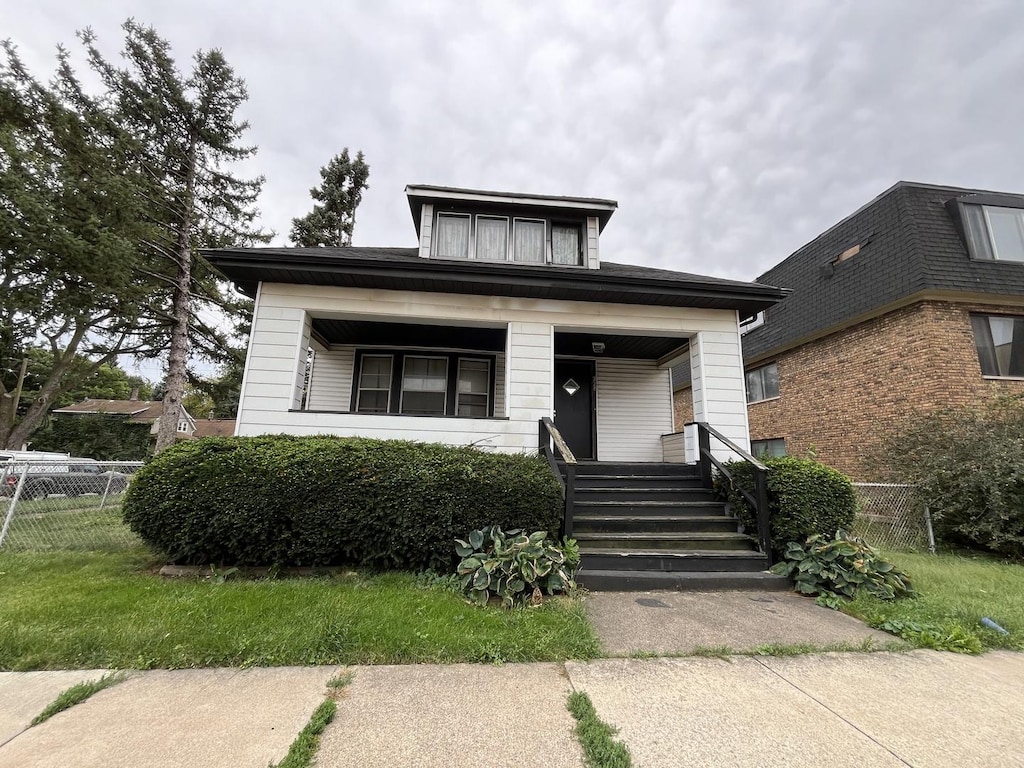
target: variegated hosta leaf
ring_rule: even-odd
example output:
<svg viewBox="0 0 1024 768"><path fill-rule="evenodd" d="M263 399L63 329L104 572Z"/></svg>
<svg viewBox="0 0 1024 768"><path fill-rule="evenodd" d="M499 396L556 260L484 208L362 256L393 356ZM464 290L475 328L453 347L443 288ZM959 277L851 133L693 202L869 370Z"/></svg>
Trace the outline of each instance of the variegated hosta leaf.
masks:
<svg viewBox="0 0 1024 768"><path fill-rule="evenodd" d="M473 577L473 585L474 589L482 589L486 590L490 584L491 581L489 573L483 568L478 568Z"/></svg>

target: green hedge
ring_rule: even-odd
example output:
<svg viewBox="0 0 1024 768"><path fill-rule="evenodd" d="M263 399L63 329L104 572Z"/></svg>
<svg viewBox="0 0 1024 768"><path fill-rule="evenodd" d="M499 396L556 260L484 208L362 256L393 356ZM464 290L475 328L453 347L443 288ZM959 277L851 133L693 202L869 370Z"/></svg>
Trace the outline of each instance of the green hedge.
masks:
<svg viewBox="0 0 1024 768"><path fill-rule="evenodd" d="M357 438L265 436L248 438L211 438L179 444L157 455L134 476L124 503L125 522L144 540L178 563L195 564L312 566L338 564L400 569L451 568L455 561L453 539L492 524L558 533L563 506L559 484L541 458L491 453L471 448Z"/></svg>
<svg viewBox="0 0 1024 768"><path fill-rule="evenodd" d="M831 541L838 529L849 530L856 514L856 496L850 480L839 472L811 459L784 456L780 457L762 457L761 461L768 467L768 484L770 532L773 551L782 554L790 542L804 543L808 537L818 534ZM736 489L732 488L723 475L717 475L714 483L719 497L731 502L749 534L757 532L757 523L753 509ZM728 471L735 477L738 484L753 495L753 468L748 462L734 461L727 464Z"/></svg>

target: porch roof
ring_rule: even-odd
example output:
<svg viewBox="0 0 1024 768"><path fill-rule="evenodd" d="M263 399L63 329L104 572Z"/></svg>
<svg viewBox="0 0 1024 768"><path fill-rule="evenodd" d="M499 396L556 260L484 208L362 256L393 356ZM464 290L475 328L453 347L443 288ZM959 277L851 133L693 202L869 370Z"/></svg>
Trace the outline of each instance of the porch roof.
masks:
<svg viewBox="0 0 1024 768"><path fill-rule="evenodd" d="M202 250L203 255L244 293L254 297L258 282L266 282L517 297L737 310L746 317L777 303L788 291L767 285L603 261L599 269L498 262L428 259L420 258L416 248L349 248L254 248Z"/></svg>

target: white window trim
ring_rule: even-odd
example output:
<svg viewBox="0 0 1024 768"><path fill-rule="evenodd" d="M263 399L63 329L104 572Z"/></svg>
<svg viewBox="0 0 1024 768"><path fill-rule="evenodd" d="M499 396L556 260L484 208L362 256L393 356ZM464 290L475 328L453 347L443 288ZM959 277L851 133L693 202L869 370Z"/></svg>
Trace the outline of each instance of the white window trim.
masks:
<svg viewBox="0 0 1024 768"><path fill-rule="evenodd" d="M390 413L391 399L391 391L394 373L394 354L373 354L367 355L363 354L360 360L359 370L356 373L357 377L356 381L357 389L356 404L355 413L360 413L360 406L361 396L364 389L361 385L361 379L364 365L366 358L387 358L390 364L389 366L388 385L385 391L387 392L387 401L384 413ZM382 391L378 388L365 388L365 391Z"/></svg>
<svg viewBox="0 0 1024 768"><path fill-rule="evenodd" d="M432 243L436 244L440 221L444 218L456 219L457 218L466 219L469 224L468 243L466 259L473 258L475 241L474 224L472 214L439 210L432 234ZM436 255L439 259L448 259L461 261L464 257L452 256L444 256ZM435 255L432 251L432 256L436 256Z"/></svg>
<svg viewBox="0 0 1024 768"><path fill-rule="evenodd" d="M982 204L981 206L986 228L986 236L989 242L989 247L993 256L992 261L999 261L1011 263L1024 263L1023 259L1015 259L1000 257L997 246L997 242L993 232L990 216L990 210L994 208L999 208L1005 210L1015 211L1016 215L1018 232L1024 246L1024 209L1013 208L1009 206L991 205Z"/></svg>
<svg viewBox="0 0 1024 768"><path fill-rule="evenodd" d="M449 358L446 356L414 354L405 354L403 357L403 367L400 388L400 398L398 415L430 415L447 416L448 386L448 380L449 372L448 368ZM406 414L404 410L404 397L406 392L405 383L405 370L409 359L430 359L441 360L445 362L445 388L443 391L443 411L439 414ZM411 392L420 392L424 390L408 390ZM390 414L390 406L388 412Z"/></svg>
<svg viewBox="0 0 1024 768"><path fill-rule="evenodd" d="M522 264L551 264L550 241L549 224L548 219L524 217L514 217L513 221L512 236L509 249L509 258L513 263ZM520 222L541 223L544 228L544 234L542 238L544 250L544 256L543 261L539 262L525 261L515 261L515 239L517 226Z"/></svg>
<svg viewBox="0 0 1024 768"><path fill-rule="evenodd" d="M770 367L775 366L776 368L776 380L778 377L777 362L773 362L762 365L745 372L744 379L745 389L749 389L747 386L746 377L753 373L763 371ZM747 400L748 405L756 403L767 402L771 400L775 400L781 398L781 386L780 389L780 394L773 395L755 400ZM762 373L762 389L764 389L763 375Z"/></svg>
<svg viewBox="0 0 1024 768"><path fill-rule="evenodd" d="M492 413L491 404L491 379L492 373L491 360L487 358L481 358L458 356L456 363L457 367L456 371L455 416L459 417L463 416L459 413L460 405L460 395L464 394L458 391L458 383L463 362L467 361L476 362L481 362L486 365L487 383L485 392L481 393L464 393L479 396L482 393L486 399L485 406L485 417L464 417L467 418L486 418Z"/></svg>
<svg viewBox="0 0 1024 768"><path fill-rule="evenodd" d="M510 217L490 214L476 214L471 225L470 258L490 262L504 261L507 262L512 259L512 224ZM500 220L505 222L506 226L506 242L505 255L503 259L495 259L479 257L477 253L477 235L480 218L492 220Z"/></svg>

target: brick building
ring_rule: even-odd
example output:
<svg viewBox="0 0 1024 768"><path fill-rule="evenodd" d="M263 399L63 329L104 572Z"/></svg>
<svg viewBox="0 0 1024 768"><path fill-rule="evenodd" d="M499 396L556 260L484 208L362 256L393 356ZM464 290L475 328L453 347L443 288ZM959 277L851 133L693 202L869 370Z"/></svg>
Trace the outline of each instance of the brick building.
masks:
<svg viewBox="0 0 1024 768"><path fill-rule="evenodd" d="M900 182L756 279L760 282L792 289L789 297L744 324L743 347L751 440L755 450L801 455L812 449L820 460L860 480L872 479L864 461L886 433L911 413L945 406L975 404L1002 394L1024 394L1024 196L904 182ZM692 396L682 375L676 381L676 416L685 420L692 407Z"/></svg>

